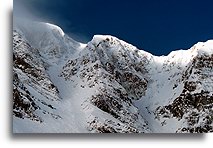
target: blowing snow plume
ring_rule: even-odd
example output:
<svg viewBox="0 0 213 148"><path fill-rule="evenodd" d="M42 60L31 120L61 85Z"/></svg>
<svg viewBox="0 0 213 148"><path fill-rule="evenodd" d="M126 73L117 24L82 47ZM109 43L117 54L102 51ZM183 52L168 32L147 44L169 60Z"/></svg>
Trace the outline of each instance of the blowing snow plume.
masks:
<svg viewBox="0 0 213 148"><path fill-rule="evenodd" d="M167 56L155 56L145 51L137 49L136 47L110 35L95 35L91 41L86 44L79 43L66 35L61 28L53 24L37 22L28 18L27 21L22 21L13 28L13 132L16 133L203 133L212 132L213 122L212 123L213 111L213 40L198 43L188 50L180 50L172 52ZM14 9L14 14L18 11Z"/></svg>

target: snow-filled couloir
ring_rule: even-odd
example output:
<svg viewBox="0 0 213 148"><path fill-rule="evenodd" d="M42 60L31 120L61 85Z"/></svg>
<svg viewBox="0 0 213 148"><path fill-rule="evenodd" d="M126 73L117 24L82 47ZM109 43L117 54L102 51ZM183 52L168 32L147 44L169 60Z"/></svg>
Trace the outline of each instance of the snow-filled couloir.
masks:
<svg viewBox="0 0 213 148"><path fill-rule="evenodd" d="M17 21L14 26L13 31L13 120L13 132L18 133L117 133L174 133L178 132L195 133L212 132L213 120L213 40L198 43L188 50L180 50L174 51L166 56L155 56L115 37L108 35L95 35L91 41L85 44L75 41L64 33L60 27L51 24L38 22L21 22Z"/></svg>

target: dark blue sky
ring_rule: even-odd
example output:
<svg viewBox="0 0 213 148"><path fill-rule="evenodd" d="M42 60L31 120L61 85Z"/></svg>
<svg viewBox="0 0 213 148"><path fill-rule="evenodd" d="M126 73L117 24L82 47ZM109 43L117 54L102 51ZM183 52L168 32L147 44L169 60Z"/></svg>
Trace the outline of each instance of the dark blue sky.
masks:
<svg viewBox="0 0 213 148"><path fill-rule="evenodd" d="M38 19L56 24L61 27L64 31L76 40L85 42L90 41L94 34L109 34L115 36L136 46L140 49L143 49L155 55L167 55L170 51L181 48L186 49L190 47L199 41L205 41L213 38L213 0L130 0L56 0L14 0L14 9L19 9L17 5L20 5L34 15Z"/></svg>

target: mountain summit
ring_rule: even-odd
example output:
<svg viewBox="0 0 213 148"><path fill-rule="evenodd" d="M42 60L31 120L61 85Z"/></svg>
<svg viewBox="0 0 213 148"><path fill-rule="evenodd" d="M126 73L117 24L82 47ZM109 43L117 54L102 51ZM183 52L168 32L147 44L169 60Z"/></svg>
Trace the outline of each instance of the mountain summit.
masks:
<svg viewBox="0 0 213 148"><path fill-rule="evenodd" d="M168 56L155 56L149 53L139 49L115 37L108 35L95 35L91 41L85 44L75 41L64 33L60 27L51 24L38 22L18 22L14 25L13 32L13 132L16 133L202 133L213 132L213 40L198 43L188 50L180 50L171 52Z"/></svg>

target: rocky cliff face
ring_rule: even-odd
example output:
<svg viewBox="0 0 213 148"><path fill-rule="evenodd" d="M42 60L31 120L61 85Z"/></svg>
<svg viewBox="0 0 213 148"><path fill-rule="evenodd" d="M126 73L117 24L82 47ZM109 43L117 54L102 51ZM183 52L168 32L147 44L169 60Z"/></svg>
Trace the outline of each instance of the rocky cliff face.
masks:
<svg viewBox="0 0 213 148"><path fill-rule="evenodd" d="M204 53L200 54L193 58L186 71L183 73L181 81L183 83L183 87L182 91L178 97L175 97L174 101L163 107L159 107L156 113L164 118L176 118L183 121L183 125L180 126L176 132L181 132L200 133L213 132L212 125L212 120L213 122L212 113L213 113L212 108L213 103L212 88L212 84L213 77L212 79L213 58L213 54Z"/></svg>
<svg viewBox="0 0 213 148"><path fill-rule="evenodd" d="M31 47L29 43L21 37L21 36L18 32L14 30L13 35L13 116L24 119L28 118L31 120L36 121L41 123L44 120L40 114L44 115L46 114L51 116L54 118L60 118L59 115L53 113L54 111L50 112L45 109L48 108L51 110L55 110L52 104L54 102L60 101L59 93L57 88L51 81L48 74L46 72L46 68L44 62L40 59L40 55L38 49Z"/></svg>
<svg viewBox="0 0 213 148"><path fill-rule="evenodd" d="M212 132L213 108L212 86L213 82L213 42L199 43L188 50L175 51L166 56L156 57L112 36L104 36L98 35L94 36L92 40L86 44L79 43L66 36L60 28L49 24L42 24L40 28L45 34L37 36L36 28L32 29L26 26L14 28L13 35L13 53L14 65L13 70L14 74L13 87L13 109L14 121L13 128L14 132L53 132L84 133L88 132L109 133L151 133L168 132L172 133L179 132L189 132L193 133Z"/></svg>
<svg viewBox="0 0 213 148"><path fill-rule="evenodd" d="M133 104L133 100L136 100L143 96L147 88L147 80L145 79L147 72L144 65L148 62L146 58L143 59L143 64L139 57L136 56L137 50L136 48L130 49L134 52L128 52L129 48L127 44L121 44L119 40L113 37L109 36L104 37L102 36L95 36L91 42L78 54L77 58L71 59L64 66L60 75L62 77L66 80L75 83L77 79L81 79L80 80L83 85L80 86L82 90L87 89L92 89L96 92L86 99L93 106L110 115L119 121L113 120L109 121L117 126L108 124L108 120L104 119L106 121L100 122L99 118L103 118L102 114L98 115L95 119L89 122L91 129L97 132L145 132L149 131L149 129L146 122L143 118L139 113L137 108ZM101 40L98 43L97 40Z"/></svg>

